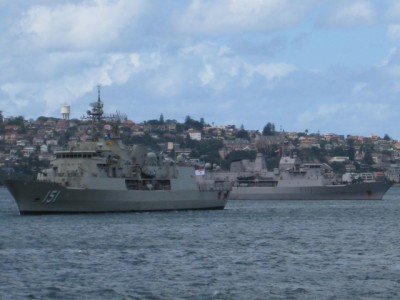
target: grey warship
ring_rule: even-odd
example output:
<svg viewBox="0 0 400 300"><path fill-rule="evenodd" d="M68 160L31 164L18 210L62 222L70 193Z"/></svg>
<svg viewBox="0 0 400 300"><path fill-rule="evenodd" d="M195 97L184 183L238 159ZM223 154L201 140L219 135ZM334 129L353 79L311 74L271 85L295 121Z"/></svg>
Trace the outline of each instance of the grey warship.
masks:
<svg viewBox="0 0 400 300"><path fill-rule="evenodd" d="M35 180L25 180L9 179L4 182L17 204L21 214L68 213L132 212L178 210L224 209L231 189L229 183L205 179L204 173L196 174L194 166L187 165L184 161L167 162L153 152L149 152L142 146L135 145L129 147L123 144L117 132L109 124L105 124L105 118L103 114L103 103L100 97L100 87L97 102L92 103L92 109L88 111L86 117L92 121L92 138L87 141L82 141L68 144L64 150L54 152L49 168L40 172Z"/></svg>
<svg viewBox="0 0 400 300"><path fill-rule="evenodd" d="M269 172L265 163L264 155L258 153L255 161L245 160L232 163L230 171L222 172L223 171L206 174L217 180L225 180L230 181L233 187L229 197L230 200L381 200L393 183L385 179L379 180L374 179L372 174L344 174L341 179L335 174L330 166L324 163L302 163L300 159L295 155L287 155L280 158L279 167Z"/></svg>

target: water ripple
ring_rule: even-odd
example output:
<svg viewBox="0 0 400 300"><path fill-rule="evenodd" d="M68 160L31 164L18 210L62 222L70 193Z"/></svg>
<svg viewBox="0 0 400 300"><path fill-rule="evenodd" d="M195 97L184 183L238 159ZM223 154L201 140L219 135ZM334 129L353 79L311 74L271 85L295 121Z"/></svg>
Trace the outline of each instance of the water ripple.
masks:
<svg viewBox="0 0 400 300"><path fill-rule="evenodd" d="M400 243L398 238L400 207L400 188L392 188L382 201L232 201L224 211L196 211L157 213L38 216L19 216L15 205L7 191L0 188L0 267L0 299L400 299Z"/></svg>

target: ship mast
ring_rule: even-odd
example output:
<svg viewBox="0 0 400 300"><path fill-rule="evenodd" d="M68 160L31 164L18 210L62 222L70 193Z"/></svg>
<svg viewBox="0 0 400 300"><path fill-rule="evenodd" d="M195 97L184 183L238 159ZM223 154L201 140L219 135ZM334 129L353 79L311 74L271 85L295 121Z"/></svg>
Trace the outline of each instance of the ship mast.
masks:
<svg viewBox="0 0 400 300"><path fill-rule="evenodd" d="M97 102L92 103L89 105L93 108L92 109L87 111L87 116L84 118L91 119L92 121L92 129L91 133L92 137L92 140L96 140L96 134L98 130L97 126L100 126L100 121L102 120L103 114L103 102L101 101L100 90L101 85L98 85L98 98Z"/></svg>
<svg viewBox="0 0 400 300"><path fill-rule="evenodd" d="M92 110L88 110L85 115L81 117L82 119L91 120L91 137L94 142L101 136L102 129L102 124L105 122L110 122L108 131L112 130L113 138L119 138L119 126L121 122L127 119L127 116L123 113L118 112L118 111L114 114L104 115L103 108L103 103L101 99L100 90L101 85L98 85L98 100L90 104Z"/></svg>

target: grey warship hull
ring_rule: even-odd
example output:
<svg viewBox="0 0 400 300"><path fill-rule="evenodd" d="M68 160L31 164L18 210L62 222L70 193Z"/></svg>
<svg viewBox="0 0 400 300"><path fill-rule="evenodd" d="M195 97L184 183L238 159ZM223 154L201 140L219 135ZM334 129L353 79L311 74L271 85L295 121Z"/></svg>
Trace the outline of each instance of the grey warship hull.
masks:
<svg viewBox="0 0 400 300"><path fill-rule="evenodd" d="M233 187L229 197L230 200L381 200L386 192L392 185L392 183L387 181L383 181L381 182L367 182L351 184L318 186L292 187L258 187L254 186L250 187L240 186Z"/></svg>
<svg viewBox="0 0 400 300"><path fill-rule="evenodd" d="M5 183L8 189L16 201L21 214L73 213L127 212L157 211L180 210L190 210L223 209L227 202L227 198L221 191L213 190L206 191L196 190L171 190L167 191L157 190L150 191L94 189L85 189L65 187L57 183L34 181L12 180L7 180Z"/></svg>

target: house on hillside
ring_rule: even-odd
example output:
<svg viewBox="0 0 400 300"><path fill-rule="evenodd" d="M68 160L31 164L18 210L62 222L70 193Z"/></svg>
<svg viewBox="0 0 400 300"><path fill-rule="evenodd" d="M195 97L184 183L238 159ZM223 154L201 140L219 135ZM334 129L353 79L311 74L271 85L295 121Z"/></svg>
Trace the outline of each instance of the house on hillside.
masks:
<svg viewBox="0 0 400 300"><path fill-rule="evenodd" d="M201 141L202 135L201 131L191 128L187 130L187 132L191 140L194 140Z"/></svg>
<svg viewBox="0 0 400 300"><path fill-rule="evenodd" d="M337 162L340 163L344 163L348 161L349 161L349 157L347 156L334 156L336 157L332 157L329 161L329 163Z"/></svg>
<svg viewBox="0 0 400 300"><path fill-rule="evenodd" d="M248 140L244 139L236 139L232 140L224 140L224 147L227 149L228 153L232 151L242 151L255 150L255 145L249 142Z"/></svg>

